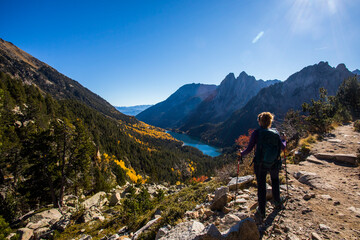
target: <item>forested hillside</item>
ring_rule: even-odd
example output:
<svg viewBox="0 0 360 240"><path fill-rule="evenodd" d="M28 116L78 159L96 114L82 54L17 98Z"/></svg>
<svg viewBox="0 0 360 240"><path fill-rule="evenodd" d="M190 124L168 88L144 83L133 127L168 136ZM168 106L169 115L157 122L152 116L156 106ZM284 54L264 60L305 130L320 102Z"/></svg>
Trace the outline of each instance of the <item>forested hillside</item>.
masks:
<svg viewBox="0 0 360 240"><path fill-rule="evenodd" d="M103 190L107 191L116 185L122 185L128 182L140 184L146 182L155 182L182 183L188 181L191 177L211 174L217 162L194 148L184 146L161 129L146 124L120 113L102 99L72 80L65 77L47 65L42 67L48 70L44 72L38 68L39 61L11 45L16 51L0 52L0 175L0 214L9 222L13 221L17 216L36 207L52 203L56 206L61 206L64 194L90 194ZM43 78L52 74L51 78ZM39 81L43 81L47 88Z"/></svg>

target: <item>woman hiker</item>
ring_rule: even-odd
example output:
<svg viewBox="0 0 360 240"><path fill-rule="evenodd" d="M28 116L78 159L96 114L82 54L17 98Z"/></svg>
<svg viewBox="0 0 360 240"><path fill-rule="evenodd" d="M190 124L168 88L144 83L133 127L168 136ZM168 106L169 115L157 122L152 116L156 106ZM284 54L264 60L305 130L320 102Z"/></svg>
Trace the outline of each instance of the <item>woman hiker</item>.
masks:
<svg viewBox="0 0 360 240"><path fill-rule="evenodd" d="M279 173L281 166L280 151L286 147L286 142L285 137L281 138L278 132L274 129L270 129L274 116L269 112L263 112L258 115L258 123L261 126L252 133L248 146L245 150L241 152L241 156L245 156L251 152L256 144L255 156L253 161L254 165L254 171L256 176L258 188L258 206L256 213L261 219L265 219L266 193L266 178L267 172L270 172L272 186L272 190L274 201L276 208L282 208L284 199L280 198Z"/></svg>

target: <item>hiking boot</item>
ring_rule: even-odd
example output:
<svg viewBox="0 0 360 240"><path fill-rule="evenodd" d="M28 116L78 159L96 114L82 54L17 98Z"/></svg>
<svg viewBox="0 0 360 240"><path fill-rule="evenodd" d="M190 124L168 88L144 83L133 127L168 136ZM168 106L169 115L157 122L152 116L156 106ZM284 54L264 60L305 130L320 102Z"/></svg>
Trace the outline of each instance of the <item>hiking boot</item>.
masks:
<svg viewBox="0 0 360 240"><path fill-rule="evenodd" d="M284 203L286 200L286 198L284 197L280 197L280 202L276 202L276 201L274 202L275 206L275 210L276 209L280 210L285 209Z"/></svg>

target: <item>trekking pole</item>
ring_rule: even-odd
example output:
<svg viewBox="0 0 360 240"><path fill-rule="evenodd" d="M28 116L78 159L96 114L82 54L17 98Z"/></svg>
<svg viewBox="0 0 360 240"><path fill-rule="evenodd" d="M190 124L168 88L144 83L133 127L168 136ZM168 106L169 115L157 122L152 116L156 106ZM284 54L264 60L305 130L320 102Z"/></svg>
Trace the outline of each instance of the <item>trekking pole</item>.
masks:
<svg viewBox="0 0 360 240"><path fill-rule="evenodd" d="M235 196L235 200L236 202L236 198L238 193L238 184L239 170L240 160L242 160L242 155L239 156L241 157L237 157L237 168L236 183L236 189Z"/></svg>
<svg viewBox="0 0 360 240"><path fill-rule="evenodd" d="M284 149L284 153L285 169L286 185L287 197L285 198L289 199L289 195L288 182L288 173L287 169L286 156L286 146Z"/></svg>

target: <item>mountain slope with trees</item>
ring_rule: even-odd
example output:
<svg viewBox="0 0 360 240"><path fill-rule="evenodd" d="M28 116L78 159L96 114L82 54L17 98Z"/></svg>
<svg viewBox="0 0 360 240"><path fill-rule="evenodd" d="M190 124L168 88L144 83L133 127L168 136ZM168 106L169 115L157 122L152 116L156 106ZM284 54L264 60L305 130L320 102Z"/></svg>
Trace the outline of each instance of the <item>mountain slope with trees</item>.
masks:
<svg viewBox="0 0 360 240"><path fill-rule="evenodd" d="M122 185L128 182L139 184L146 182L156 182L183 183L196 176L209 175L220 161L215 161L194 148L184 145L173 138L162 129L151 126L119 112L104 100L70 79L9 43L2 40L0 44L0 171L0 213L9 223L26 211L51 203L55 206L61 206L64 194L86 195L103 190L107 191L117 185ZM46 68L47 72L40 69Z"/></svg>

